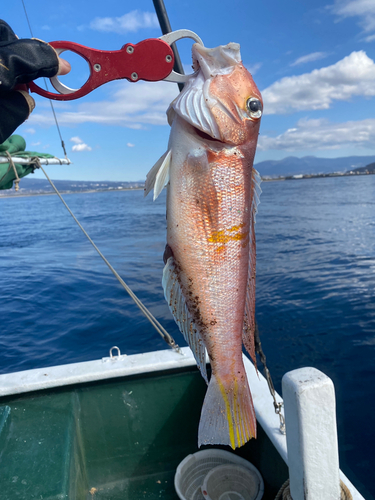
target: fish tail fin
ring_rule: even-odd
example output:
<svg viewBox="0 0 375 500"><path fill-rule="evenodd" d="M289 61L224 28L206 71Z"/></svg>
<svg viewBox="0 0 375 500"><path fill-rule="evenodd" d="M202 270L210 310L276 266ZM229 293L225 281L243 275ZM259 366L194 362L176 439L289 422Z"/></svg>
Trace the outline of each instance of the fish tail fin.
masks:
<svg viewBox="0 0 375 500"><path fill-rule="evenodd" d="M235 380L231 380L230 384L226 384L219 376L212 374L203 405L200 419L198 435L198 444L199 448L203 444L220 444L229 445L234 449L243 445L250 439L256 436L256 418L250 390L244 368L242 374Z"/></svg>

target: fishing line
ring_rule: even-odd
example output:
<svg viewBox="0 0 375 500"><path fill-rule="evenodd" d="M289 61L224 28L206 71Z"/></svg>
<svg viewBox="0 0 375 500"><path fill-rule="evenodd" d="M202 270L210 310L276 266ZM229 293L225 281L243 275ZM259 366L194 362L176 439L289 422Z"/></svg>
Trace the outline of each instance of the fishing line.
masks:
<svg viewBox="0 0 375 500"><path fill-rule="evenodd" d="M65 156L65 159L68 159L64 141L61 133L57 118L53 104L51 99L49 99L50 104L53 115L60 139L62 148ZM25 0L21 0L30 32L32 38L34 38L33 32L31 26L26 8L24 1ZM46 78L43 78L45 87L48 92L50 90L49 89Z"/></svg>
<svg viewBox="0 0 375 500"><path fill-rule="evenodd" d="M77 219L62 197L42 166L38 158L35 158L35 163L43 172L52 187L75 221L89 241L106 264L123 287L139 308L144 315L150 322L168 345L180 353L179 347L171 336L133 292L101 252ZM67 155L64 142L60 130L56 114L51 100L49 100L61 142L65 157L67 160ZM31 35L34 38L32 30L24 0L21 0ZM45 86L47 91L49 90L46 79L44 78Z"/></svg>
<svg viewBox="0 0 375 500"><path fill-rule="evenodd" d="M255 348L255 352L258 354L263 365L269 390L273 399L273 403L275 412L279 417L280 425L279 429L282 434L286 434L285 419L282 413L283 402L277 402L276 395L271 375L266 363L266 357L263 351L260 339L258 325L255 320L254 338Z"/></svg>
<svg viewBox="0 0 375 500"><path fill-rule="evenodd" d="M117 272L105 257L93 241L77 219L63 198L42 166L38 158L34 158L37 168L41 169L52 187L72 217L97 252L123 287L127 292L144 315L154 327L159 334L167 344L178 352L180 352L179 346L176 343L173 338L164 328L134 293Z"/></svg>

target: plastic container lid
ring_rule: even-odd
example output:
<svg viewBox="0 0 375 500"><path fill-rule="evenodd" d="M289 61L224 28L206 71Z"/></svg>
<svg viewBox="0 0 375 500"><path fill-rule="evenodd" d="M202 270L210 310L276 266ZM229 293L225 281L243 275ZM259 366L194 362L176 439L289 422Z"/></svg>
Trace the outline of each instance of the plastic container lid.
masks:
<svg viewBox="0 0 375 500"><path fill-rule="evenodd" d="M208 498L203 495L201 489L205 478L212 469L219 466L231 464L238 465L250 470L255 471L259 478L260 484L259 491L261 496L255 497L258 500L263 496L264 486L262 478L258 470L248 461L228 451L217 449L207 449L187 456L179 465L177 468L174 481L176 492L181 500L205 500ZM235 500L239 500L238 496Z"/></svg>
<svg viewBox="0 0 375 500"><path fill-rule="evenodd" d="M206 476L201 487L205 500L259 500L263 497L264 487L263 482L257 469L250 469L241 465L228 464L213 468Z"/></svg>

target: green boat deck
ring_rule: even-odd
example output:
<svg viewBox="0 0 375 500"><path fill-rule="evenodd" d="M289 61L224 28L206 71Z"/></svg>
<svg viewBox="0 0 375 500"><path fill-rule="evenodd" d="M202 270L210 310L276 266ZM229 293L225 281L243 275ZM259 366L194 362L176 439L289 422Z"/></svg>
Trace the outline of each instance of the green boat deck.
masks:
<svg viewBox="0 0 375 500"><path fill-rule="evenodd" d="M178 499L174 486L174 474L179 463L189 454L198 451L197 443L198 421L207 386L195 366L182 369L125 377L28 393L0 398L0 500L63 500ZM288 468L258 424L258 438L235 452L251 462L261 471L265 484L265 500L274 499L279 488L288 477Z"/></svg>

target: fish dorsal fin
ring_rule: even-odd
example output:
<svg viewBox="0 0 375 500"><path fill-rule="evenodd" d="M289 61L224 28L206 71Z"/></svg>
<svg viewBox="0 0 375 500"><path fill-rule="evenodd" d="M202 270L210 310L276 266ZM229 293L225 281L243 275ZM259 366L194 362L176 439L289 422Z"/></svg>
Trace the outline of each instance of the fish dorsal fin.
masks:
<svg viewBox="0 0 375 500"><path fill-rule="evenodd" d="M185 298L180 285L176 268L175 262L173 257L169 257L163 271L163 276L162 283L165 297L171 312L180 330L193 353L198 366L204 379L208 383L206 368L206 351L205 346L198 332L198 330L188 310Z"/></svg>
<svg viewBox="0 0 375 500"><path fill-rule="evenodd" d="M163 154L151 169L147 175L145 185L144 192L144 196L147 196L152 189L154 189L154 195L153 200L155 201L163 189L169 182L169 171L172 153L169 149L167 152Z"/></svg>
<svg viewBox="0 0 375 500"><path fill-rule="evenodd" d="M252 195L251 216L249 238L249 261L246 298L243 331L243 343L246 349L256 366L255 344L254 340L255 324L255 287L256 265L256 254L255 223L257 208L261 191L260 184L261 180L259 174L253 166L252 175Z"/></svg>

